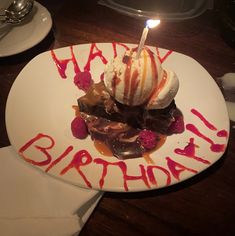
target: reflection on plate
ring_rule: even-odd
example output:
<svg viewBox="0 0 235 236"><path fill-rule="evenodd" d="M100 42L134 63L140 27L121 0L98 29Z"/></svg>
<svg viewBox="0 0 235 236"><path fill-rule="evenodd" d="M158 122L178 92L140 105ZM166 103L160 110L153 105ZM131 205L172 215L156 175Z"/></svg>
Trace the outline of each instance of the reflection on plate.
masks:
<svg viewBox="0 0 235 236"><path fill-rule="evenodd" d="M43 40L50 30L52 26L52 20L50 14L47 9L37 2L35 2L34 5L32 17L27 20L27 21L13 27L9 25L6 30L6 35L1 34L0 41L0 57L3 57L17 54L26 50L34 46Z"/></svg>
<svg viewBox="0 0 235 236"><path fill-rule="evenodd" d="M114 43L93 43L58 49L53 51L59 65L58 69L50 51L36 56L21 72L15 81L9 94L6 110L6 122L8 134L12 145L20 155L21 159L48 174L80 186L108 191L142 191L164 187L174 184L189 178L206 169L220 158L223 154L227 145L229 132L229 120L224 99L217 85L205 69L192 58L176 52L169 53L168 50L149 47L153 52L157 52L163 63L163 67L174 70L180 79L180 89L175 99L178 107L183 112L185 123L185 133L169 136L163 146L151 155L153 163L147 163L144 158L138 158L121 161L114 157L103 156L96 150L90 137L84 140L78 140L72 136L70 126L75 114L72 106L76 104L77 98L85 93L78 89L73 82L76 73L83 72L84 68L90 72L94 81L98 82L102 77L105 63L117 54L123 53L126 49L137 45Z"/></svg>
<svg viewBox="0 0 235 236"><path fill-rule="evenodd" d="M151 0L145 1L141 0L137 1L138 0L99 0L98 3L105 6L132 17L143 18L159 18L163 20L172 20L176 21L180 20L184 20L196 17L200 15L208 9L213 8L213 0L196 0L192 1L180 0L161 0L163 1Z"/></svg>

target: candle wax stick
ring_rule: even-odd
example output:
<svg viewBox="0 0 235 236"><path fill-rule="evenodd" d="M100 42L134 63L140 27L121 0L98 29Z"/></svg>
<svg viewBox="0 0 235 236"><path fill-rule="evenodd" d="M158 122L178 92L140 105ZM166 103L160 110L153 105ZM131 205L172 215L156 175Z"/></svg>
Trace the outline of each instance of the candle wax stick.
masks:
<svg viewBox="0 0 235 236"><path fill-rule="evenodd" d="M146 38L147 38L148 31L149 31L148 27L145 27L142 34L141 39L139 43L138 49L137 51L136 58L137 60L140 56L142 50L144 46Z"/></svg>

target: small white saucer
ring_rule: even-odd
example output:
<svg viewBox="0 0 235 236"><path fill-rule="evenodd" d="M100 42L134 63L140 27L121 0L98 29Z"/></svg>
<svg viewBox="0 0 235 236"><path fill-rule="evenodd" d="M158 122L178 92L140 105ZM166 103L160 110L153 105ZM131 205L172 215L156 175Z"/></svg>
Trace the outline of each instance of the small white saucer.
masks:
<svg viewBox="0 0 235 236"><path fill-rule="evenodd" d="M52 26L52 21L51 16L47 9L39 3L35 1L34 5L34 9L31 17L27 21L15 26L8 26L5 35L0 37L0 57L4 57L17 54L22 52L34 46L43 40L49 32Z"/></svg>

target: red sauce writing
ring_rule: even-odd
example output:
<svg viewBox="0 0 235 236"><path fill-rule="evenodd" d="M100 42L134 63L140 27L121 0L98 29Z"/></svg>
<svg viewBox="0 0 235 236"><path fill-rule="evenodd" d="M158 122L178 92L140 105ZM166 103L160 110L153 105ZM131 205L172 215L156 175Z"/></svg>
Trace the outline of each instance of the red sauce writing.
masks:
<svg viewBox="0 0 235 236"><path fill-rule="evenodd" d="M158 186L157 175L159 172L165 176L165 186L172 184L172 177L179 181L182 172L190 172L195 175L198 171L192 168L185 166L169 157L165 157L162 161L166 161L167 168L153 164L147 166L140 164L136 167L139 171L139 175L132 175L128 174L128 169L125 161L121 161L111 162L99 157L95 158L91 156L89 152L85 150L79 150L73 155L74 146L68 146L58 157L54 157L52 154L55 147L55 141L51 136L40 133L31 139L19 149L19 153L25 161L37 166L46 167L45 172L49 171L54 167L72 154L72 161L60 171L60 175L64 175L72 169L75 169L82 178L87 187L92 188L92 184L86 175L86 167L96 164L102 168L102 174L97 180L101 189L104 187L106 178L110 167L118 168L123 180L123 187L125 191L129 190L128 182L133 181L141 181L147 188L151 188L151 185ZM183 149L177 148L174 149L175 154L190 158L203 164L210 164L210 161L196 155L196 148L200 147L194 143L194 138L190 138L189 142ZM203 140L211 144L210 148L212 152L220 152L224 151L225 145L223 144L216 144L210 139L204 135L192 124L187 124L186 126L187 130L191 131ZM213 129L217 130L214 126L207 121L199 112L194 109L192 113L201 119L206 126L214 127ZM36 157L28 155L30 149L36 149L40 155L36 155L37 157L42 156L43 160L35 160ZM220 137L227 137L227 131L221 130L216 135Z"/></svg>
<svg viewBox="0 0 235 236"><path fill-rule="evenodd" d="M219 137L223 137L228 138L228 132L225 130L221 130L217 132L217 136Z"/></svg>
<svg viewBox="0 0 235 236"><path fill-rule="evenodd" d="M169 54L170 56L173 51L172 50L168 50L166 54L162 57L161 58L159 50L160 49L156 48L158 58L161 63L163 63L169 56Z"/></svg>
<svg viewBox="0 0 235 236"><path fill-rule="evenodd" d="M80 89L86 92L89 88L92 85L93 81L90 71L91 62L97 57L101 59L102 63L105 64L107 63L107 59L103 56L102 51L97 47L95 43L92 43L90 49L89 55L85 66L82 72L80 68L79 69L78 63L75 56L74 51L72 46L70 47L71 57L67 59L58 59L53 50L51 52L52 58L54 61L57 67L58 71L60 75L63 79L67 78L66 72L68 63L71 61L73 63L74 67L74 74L75 72L74 79L74 84Z"/></svg>
<svg viewBox="0 0 235 236"><path fill-rule="evenodd" d="M210 164L210 162L209 161L197 156L196 157L195 151L196 147L199 148L195 143L194 145L194 139L192 138L190 138L190 140L187 146L183 149L176 148L175 151L176 154L182 155L196 160L205 164Z"/></svg>
<svg viewBox="0 0 235 236"><path fill-rule="evenodd" d="M74 76L74 84L80 89L86 92L92 84L93 80L90 71L92 61L98 57L102 62L103 64L107 64L107 60L100 49L97 47L96 43L91 43L90 49L86 64L82 71L80 68L74 52L73 46L70 47L70 51L71 57L64 59L59 59L53 50L51 50L51 55L53 60L62 79L66 79L67 77L66 71L69 62L72 62L74 70L75 75ZM138 81L136 81L136 73L134 73L133 77L133 84L127 83L126 91L131 90L134 95L135 89L137 87ZM156 75L157 80L157 70L155 61L152 53L150 49L146 48L148 51L151 58L151 63L152 71L153 75ZM124 48L125 50L129 50L128 46L122 43L113 42L112 45L114 55L114 59L117 55L117 45ZM157 56L162 64L173 51L168 51L162 58L157 48ZM132 81L128 76L128 72L131 68L129 66L126 72L126 80ZM100 74L100 79L103 80L104 73Z"/></svg>
<svg viewBox="0 0 235 236"><path fill-rule="evenodd" d="M191 109L191 112L199 118L209 129L213 130L217 130L217 128L207 120L205 118L202 114L195 109Z"/></svg>
<svg viewBox="0 0 235 236"><path fill-rule="evenodd" d="M195 126L196 125L191 124L187 124L186 127L186 129L190 131L199 137L203 139L209 143L210 144L211 144L210 148L212 152L223 152L225 149L225 145L223 144L215 144L211 139L200 132Z"/></svg>
<svg viewBox="0 0 235 236"><path fill-rule="evenodd" d="M126 51L130 49L127 45L123 44L124 43L113 42L112 45L114 54L114 58L117 57L117 45L119 45L123 47L124 47L124 48Z"/></svg>
<svg viewBox="0 0 235 236"><path fill-rule="evenodd" d="M74 55L73 48L71 45L70 50L71 54L71 58L65 59L58 59L53 50L51 50L51 52L52 58L56 65L58 71L61 77L61 78L66 79L67 77L66 72L68 63L71 61L72 62L74 66L74 70L75 74L76 74L81 71L77 63L75 56Z"/></svg>
<svg viewBox="0 0 235 236"><path fill-rule="evenodd" d="M165 158L168 168L169 169L156 165L149 165L145 166L140 164L137 168L139 171L139 175L132 175L128 174L128 169L125 161L121 161L111 162L101 158L96 158L92 157L88 151L83 149L78 151L74 154L72 154L72 161L68 164L60 171L60 175L64 175L72 169L75 169L82 178L84 182L87 187L92 188L92 184L86 175L86 167L92 164L96 164L102 167L102 174L98 179L100 188L102 189L105 183L105 180L110 166L113 166L119 169L123 180L123 187L125 191L129 191L128 182L131 181L142 181L147 188L151 188L151 184L157 186L157 181L155 173L156 171L160 171L162 173L166 176L166 185L171 184L172 176L179 180L181 172L188 172L197 173L197 170L187 167L173 160L169 157ZM56 158L52 154L54 150L55 146L55 142L53 138L48 135L42 134L38 134L24 145L20 148L19 153L23 159L32 164L36 166L46 166L45 172L51 171L51 169L66 158L71 158L71 151L75 148L72 146L67 147L63 153ZM28 156L26 153L35 148L38 152L36 154L37 158L41 152L42 156L43 160L35 161L35 157L33 153L32 156ZM40 144L40 143L50 142L48 145Z"/></svg>
<svg viewBox="0 0 235 236"><path fill-rule="evenodd" d="M100 175L96 181L100 188L104 188L107 176L111 168L117 168L123 181L123 187L125 191L129 191L129 181L141 181L148 189L152 186L158 186L158 174L165 176L165 185L171 185L173 177L180 182L181 178L181 173L188 172L195 175L198 171L168 157L161 157L162 163L165 162L165 167L153 164L145 165L139 164L136 168L138 174L134 175L128 174L128 169L125 161L119 161L111 162L99 157L92 157L88 151L83 149L74 151L74 147L70 144L57 158L52 154L55 153L56 145L55 140L49 135L39 133L20 148L19 153L24 160L36 166L45 167L45 172L49 172L57 165L66 160L66 164L60 172L61 176L66 175L69 171L74 170L80 175L84 182L85 186L92 188L95 181L89 178L85 169L91 165L100 167L102 171ZM103 64L107 64L107 60L94 42L90 47L88 58L82 71L79 66L72 47L70 47L71 56L66 59L60 59L55 55L54 51L51 51L52 58L62 79L67 79L66 71L69 62L72 62L74 70L74 84L80 89L86 91L93 82L90 70L92 61L97 57L101 60ZM196 154L196 148L201 148L195 143L194 138L190 138L188 144L183 148L175 147L174 154L193 159L193 160L207 165L211 162ZM218 144L204 134L193 124L186 124L186 129L204 141L210 144L210 150L213 152L223 152L225 149L225 144ZM219 130L198 111L195 109L191 109L192 114L199 118L207 128L216 132L217 137L227 138L229 133L225 130ZM127 60L127 67L125 76L127 81L126 96L128 95L130 88L132 92L131 96L134 97L136 87L138 87L137 74L133 73L133 76L130 76L131 66ZM125 44L119 43L112 43L115 58L117 55L117 44L126 50L130 49ZM157 47L157 55L162 64L173 51L168 51L162 58ZM157 81L157 69L155 60L151 59L152 67L152 72L155 76ZM103 72L99 77L103 80ZM153 55L148 48L150 57ZM118 80L113 85L114 88L118 82ZM72 159L68 165L68 158ZM34 153L29 151L33 149Z"/></svg>
<svg viewBox="0 0 235 236"><path fill-rule="evenodd" d="M187 124L186 127L186 129L190 131L210 144L211 144L210 148L212 152L224 152L225 148L225 144L218 144L214 143L211 139L199 131L197 127L193 124ZM217 129L214 125L209 122L200 112L195 109L191 109L191 112L195 115L210 129L216 131ZM228 132L225 130L221 130L217 132L217 136L220 137L228 137Z"/></svg>
<svg viewBox="0 0 235 236"><path fill-rule="evenodd" d="M103 64L107 64L107 60L103 55L101 50L97 47L95 43L92 43L91 46L89 56L86 64L84 68L85 71L90 71L90 67L91 61L92 61L97 57L98 57L102 60Z"/></svg>
<svg viewBox="0 0 235 236"><path fill-rule="evenodd" d="M170 171L177 180L180 180L180 174L185 171L188 171L194 173L195 175L198 171L195 170L191 168L189 168L179 163L174 161L169 157L166 158L168 167Z"/></svg>

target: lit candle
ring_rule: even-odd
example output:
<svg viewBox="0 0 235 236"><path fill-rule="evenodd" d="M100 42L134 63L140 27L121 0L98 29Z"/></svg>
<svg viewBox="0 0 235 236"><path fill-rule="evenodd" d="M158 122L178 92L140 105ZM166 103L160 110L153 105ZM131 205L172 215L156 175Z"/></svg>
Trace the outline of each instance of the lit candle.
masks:
<svg viewBox="0 0 235 236"><path fill-rule="evenodd" d="M146 26L143 31L142 34L138 47L136 57L136 59L138 59L144 46L147 36L149 29L149 28L153 28L160 24L160 20L156 20L150 19L146 21Z"/></svg>

